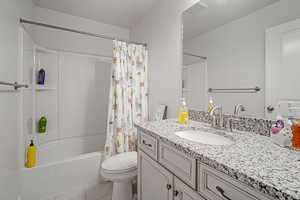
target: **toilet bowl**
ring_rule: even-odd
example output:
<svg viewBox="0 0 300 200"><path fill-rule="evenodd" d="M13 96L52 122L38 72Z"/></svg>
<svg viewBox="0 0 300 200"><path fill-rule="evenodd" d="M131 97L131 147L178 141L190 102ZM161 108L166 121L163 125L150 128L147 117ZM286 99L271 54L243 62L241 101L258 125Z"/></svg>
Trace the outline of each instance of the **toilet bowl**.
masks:
<svg viewBox="0 0 300 200"><path fill-rule="evenodd" d="M127 153L123 153L115 155L105 160L102 164L101 171L101 175L105 178L113 182L113 189L112 200L131 200L133 199L132 188L132 184L135 179L136 179L137 173L137 152L125 152Z"/></svg>

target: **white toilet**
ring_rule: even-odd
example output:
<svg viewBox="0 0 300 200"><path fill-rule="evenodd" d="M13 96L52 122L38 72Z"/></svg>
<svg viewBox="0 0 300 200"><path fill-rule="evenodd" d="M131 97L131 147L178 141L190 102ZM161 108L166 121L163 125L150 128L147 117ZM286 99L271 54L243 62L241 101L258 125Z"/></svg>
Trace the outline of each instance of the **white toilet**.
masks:
<svg viewBox="0 0 300 200"><path fill-rule="evenodd" d="M125 152L127 153L123 153L115 155L107 159L102 163L101 172L102 176L107 179L113 182L113 189L112 200L131 200L133 199L132 188L132 184L135 179L136 179L137 173L137 152Z"/></svg>

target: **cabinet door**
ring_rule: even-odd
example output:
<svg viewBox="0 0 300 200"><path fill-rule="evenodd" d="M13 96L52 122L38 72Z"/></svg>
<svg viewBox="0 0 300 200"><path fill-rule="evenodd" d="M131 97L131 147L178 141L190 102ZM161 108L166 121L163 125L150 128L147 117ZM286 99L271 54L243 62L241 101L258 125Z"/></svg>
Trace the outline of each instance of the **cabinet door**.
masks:
<svg viewBox="0 0 300 200"><path fill-rule="evenodd" d="M154 161L147 155L141 151L139 151L138 158L138 200L173 200L173 175Z"/></svg>
<svg viewBox="0 0 300 200"><path fill-rule="evenodd" d="M177 178L175 176L174 181L174 200L205 200L204 198L199 195L199 194L184 183Z"/></svg>
<svg viewBox="0 0 300 200"><path fill-rule="evenodd" d="M186 183L191 187L196 190L196 159L189 156L174 148L169 145L162 142L160 142L159 147L159 163Z"/></svg>

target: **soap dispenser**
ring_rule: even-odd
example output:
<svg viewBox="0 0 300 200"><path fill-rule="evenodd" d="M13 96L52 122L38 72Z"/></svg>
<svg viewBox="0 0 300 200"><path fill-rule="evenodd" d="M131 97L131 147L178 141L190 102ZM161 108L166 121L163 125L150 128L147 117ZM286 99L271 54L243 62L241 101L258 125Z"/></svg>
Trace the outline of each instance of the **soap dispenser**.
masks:
<svg viewBox="0 0 300 200"><path fill-rule="evenodd" d="M296 149L300 149L300 120L298 119L293 119L292 122L292 135L293 133L292 140L292 147Z"/></svg>
<svg viewBox="0 0 300 200"><path fill-rule="evenodd" d="M181 98L181 102L179 110L179 114L178 123L181 124L187 124L188 118L188 110L187 105L185 99L186 98Z"/></svg>

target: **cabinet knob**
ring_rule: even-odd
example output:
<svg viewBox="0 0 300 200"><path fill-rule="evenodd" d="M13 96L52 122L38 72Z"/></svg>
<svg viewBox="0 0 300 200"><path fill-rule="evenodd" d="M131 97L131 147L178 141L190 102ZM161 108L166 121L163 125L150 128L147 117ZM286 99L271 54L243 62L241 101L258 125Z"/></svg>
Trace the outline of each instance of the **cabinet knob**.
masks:
<svg viewBox="0 0 300 200"><path fill-rule="evenodd" d="M270 104L267 108L268 113L269 112L272 112L276 109L272 106Z"/></svg>
<svg viewBox="0 0 300 200"><path fill-rule="evenodd" d="M183 192L181 191L175 190L173 194L174 194L175 199L183 200Z"/></svg>
<svg viewBox="0 0 300 200"><path fill-rule="evenodd" d="M171 190L172 187L171 184L167 184L167 186L166 186L168 190Z"/></svg>
<svg viewBox="0 0 300 200"><path fill-rule="evenodd" d="M179 194L179 191L177 190L174 191L174 195L176 198Z"/></svg>

